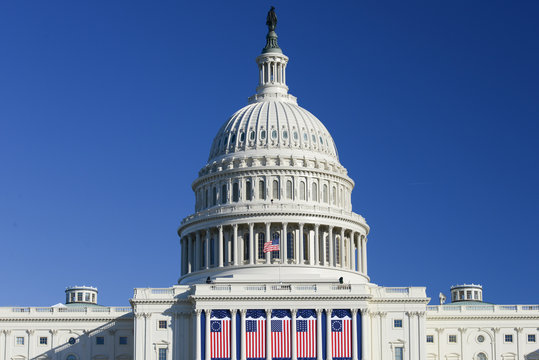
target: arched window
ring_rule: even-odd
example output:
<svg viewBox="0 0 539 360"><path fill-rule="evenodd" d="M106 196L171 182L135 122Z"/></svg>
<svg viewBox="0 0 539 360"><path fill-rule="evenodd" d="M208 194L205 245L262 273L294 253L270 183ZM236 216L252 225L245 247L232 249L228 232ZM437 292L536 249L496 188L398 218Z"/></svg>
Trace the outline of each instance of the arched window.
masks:
<svg viewBox="0 0 539 360"><path fill-rule="evenodd" d="M294 241L294 233L292 232L288 232L287 235L287 259L294 259L295 246Z"/></svg>
<svg viewBox="0 0 539 360"><path fill-rule="evenodd" d="M215 240L216 239L212 238L210 240L210 265L213 266L215 265Z"/></svg>
<svg viewBox="0 0 539 360"><path fill-rule="evenodd" d="M292 200L293 196L292 195L292 182L291 180L287 180L286 187L286 195L287 199Z"/></svg>
<svg viewBox="0 0 539 360"><path fill-rule="evenodd" d="M330 245L330 240L329 235L325 235L324 238L325 238L324 242L325 248L325 256L326 258L325 260L328 264L330 261L329 251Z"/></svg>
<svg viewBox="0 0 539 360"><path fill-rule="evenodd" d="M329 185L325 184L323 186L323 201L324 203L328 203L328 186Z"/></svg>
<svg viewBox="0 0 539 360"><path fill-rule="evenodd" d="M336 260L335 263L340 265L341 264L340 257L341 252L340 241L340 236L335 236L334 238L334 242L335 256Z"/></svg>
<svg viewBox="0 0 539 360"><path fill-rule="evenodd" d="M334 185L332 188L332 205L336 205L336 188Z"/></svg>
<svg viewBox="0 0 539 360"><path fill-rule="evenodd" d="M313 182L312 185L312 201L318 201L318 190L317 183Z"/></svg>
<svg viewBox="0 0 539 360"><path fill-rule="evenodd" d="M277 231L272 234L272 243L275 244L279 244L280 246L280 233ZM280 250L276 250L271 252L271 258L274 259L279 259L280 257Z"/></svg>
<svg viewBox="0 0 539 360"><path fill-rule="evenodd" d="M215 187L213 187L212 200L212 206L215 206L217 203L217 188Z"/></svg>
<svg viewBox="0 0 539 360"><path fill-rule="evenodd" d="M341 187L340 191L339 204L340 205L344 207L344 201L345 203L344 199L343 190Z"/></svg>
<svg viewBox="0 0 539 360"><path fill-rule="evenodd" d="M237 182L236 182L234 183L233 184L233 192L232 197L233 197L232 201L234 202L238 202L239 200L239 186Z"/></svg>
<svg viewBox="0 0 539 360"><path fill-rule="evenodd" d="M265 258L265 254L263 250L264 246L265 238L265 234L261 232L259 233L258 234L258 253L257 255L258 259L263 259Z"/></svg>
<svg viewBox="0 0 539 360"><path fill-rule="evenodd" d="M266 199L266 195L265 182L264 180L260 180L259 183L259 199L264 200Z"/></svg>
<svg viewBox="0 0 539 360"><path fill-rule="evenodd" d="M480 354L477 354L477 360L487 360L487 358L486 354L482 353L478 353Z"/></svg>
<svg viewBox="0 0 539 360"><path fill-rule="evenodd" d="M245 233L243 237L243 260L247 261L248 259L249 261L249 242L250 244L249 237L249 233Z"/></svg>
<svg viewBox="0 0 539 360"><path fill-rule="evenodd" d="M200 259L202 259L201 264L203 269L206 265L206 262L207 260L205 256L205 249L207 245L208 247L207 241L204 239L202 239L202 245L200 248L201 253L198 255L200 255Z"/></svg>
<svg viewBox="0 0 539 360"><path fill-rule="evenodd" d="M304 261L309 260L309 237L307 233L304 233L303 236L303 257Z"/></svg>
<svg viewBox="0 0 539 360"><path fill-rule="evenodd" d="M279 199L279 184L278 180L274 180L273 182L273 186L272 193L273 199Z"/></svg>
<svg viewBox="0 0 539 360"><path fill-rule="evenodd" d="M306 200L305 196L306 194L305 182L303 181L301 181L300 184L300 200Z"/></svg>
<svg viewBox="0 0 539 360"><path fill-rule="evenodd" d="M249 180L246 181L245 194L245 198L247 201L251 201L252 199L252 194L251 181Z"/></svg>
<svg viewBox="0 0 539 360"><path fill-rule="evenodd" d="M208 193L208 189L205 189L204 204L205 208L208 208L209 206L209 200Z"/></svg>
<svg viewBox="0 0 539 360"><path fill-rule="evenodd" d="M221 194L221 202L222 204L226 204L227 202L227 185L225 184L222 185Z"/></svg>

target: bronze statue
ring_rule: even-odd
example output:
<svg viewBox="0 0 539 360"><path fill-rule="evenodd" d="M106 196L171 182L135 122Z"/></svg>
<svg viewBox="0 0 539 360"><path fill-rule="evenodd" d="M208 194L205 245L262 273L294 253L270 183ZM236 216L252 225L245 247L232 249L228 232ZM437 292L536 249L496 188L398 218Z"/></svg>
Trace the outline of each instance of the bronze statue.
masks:
<svg viewBox="0 0 539 360"><path fill-rule="evenodd" d="M275 30L277 22L277 17L275 11L274 12L275 8L274 6L271 6L271 8L268 13L267 18L266 25L267 25L270 32Z"/></svg>

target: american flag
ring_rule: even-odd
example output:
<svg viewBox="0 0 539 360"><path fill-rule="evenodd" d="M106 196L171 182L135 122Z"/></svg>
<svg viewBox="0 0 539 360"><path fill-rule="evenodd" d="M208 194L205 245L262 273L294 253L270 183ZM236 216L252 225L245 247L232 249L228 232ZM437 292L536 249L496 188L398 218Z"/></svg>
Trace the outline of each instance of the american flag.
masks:
<svg viewBox="0 0 539 360"><path fill-rule="evenodd" d="M351 328L352 324L351 315L349 310L333 310L333 313L331 317L331 327L332 359L351 359L351 350L352 342L351 335L352 333Z"/></svg>
<svg viewBox="0 0 539 360"><path fill-rule="evenodd" d="M272 359L287 359L291 357L291 334L290 327L291 323L290 312L287 310L272 310L271 329L271 339Z"/></svg>
<svg viewBox="0 0 539 360"><path fill-rule="evenodd" d="M315 310L299 310L297 314L298 316L296 323L296 332L297 354L298 359L306 360L307 359L315 359L317 355L316 347L317 349L317 322Z"/></svg>
<svg viewBox="0 0 539 360"><path fill-rule="evenodd" d="M279 245L279 236L278 234L274 234L273 239L264 243L264 247L263 249L264 253L275 251L279 251L280 250Z"/></svg>
<svg viewBox="0 0 539 360"><path fill-rule="evenodd" d="M246 316L246 355L247 359L264 359L266 355L265 356L266 340L265 342L266 334L265 328L266 326L265 311L261 310L248 310Z"/></svg>
<svg viewBox="0 0 539 360"><path fill-rule="evenodd" d="M210 323L210 347L211 359L230 359L230 321L231 323L230 312L227 310L214 310L211 312Z"/></svg>

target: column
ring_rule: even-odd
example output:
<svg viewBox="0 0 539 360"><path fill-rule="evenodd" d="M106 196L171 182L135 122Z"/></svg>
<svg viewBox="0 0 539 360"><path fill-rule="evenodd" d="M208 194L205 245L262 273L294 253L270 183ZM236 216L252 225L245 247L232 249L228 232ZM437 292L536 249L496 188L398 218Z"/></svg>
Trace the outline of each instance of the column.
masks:
<svg viewBox="0 0 539 360"><path fill-rule="evenodd" d="M341 228L340 245L340 262L341 268L345 268L345 245L344 232L344 228Z"/></svg>
<svg viewBox="0 0 539 360"><path fill-rule="evenodd" d="M272 359L271 348L271 314L272 310L270 309L266 309L266 356L266 360L270 360Z"/></svg>
<svg viewBox="0 0 539 360"><path fill-rule="evenodd" d="M205 313L205 360L211 360L210 343L211 345L210 336L211 336L210 329L211 331L210 324L211 310L206 308Z"/></svg>
<svg viewBox="0 0 539 360"><path fill-rule="evenodd" d="M335 266L334 250L333 231L333 226L330 226L329 229L328 241L329 243L329 266Z"/></svg>
<svg viewBox="0 0 539 360"><path fill-rule="evenodd" d="M322 351L323 347L322 342L322 315L323 309L316 309L317 319L317 333L316 337L317 341L317 360L323 360L322 358L323 354Z"/></svg>
<svg viewBox="0 0 539 360"><path fill-rule="evenodd" d="M32 359L33 355L32 353L33 341L33 336L35 332L35 330L26 330L28 341L27 347L28 351L27 355L27 359Z"/></svg>
<svg viewBox="0 0 539 360"><path fill-rule="evenodd" d="M331 321L332 309L326 309L326 352L327 352L326 356L326 360L332 360L332 351L331 330Z"/></svg>
<svg viewBox="0 0 539 360"><path fill-rule="evenodd" d="M194 263L194 267L193 271L198 271L200 268L200 255L201 249L200 251L201 239L200 233L198 230L196 233L195 246Z"/></svg>
<svg viewBox="0 0 539 360"><path fill-rule="evenodd" d="M348 256L349 262L349 266L348 268L353 271L355 270L355 254L354 250L355 246L354 237L355 236L353 231L350 232L349 243L349 258Z"/></svg>
<svg viewBox="0 0 539 360"><path fill-rule="evenodd" d="M361 258L362 268L362 273L365 273L363 274L367 275L367 259L366 255L367 251L367 238L362 236L361 240L362 242L362 249L361 253L362 259Z"/></svg>
<svg viewBox="0 0 539 360"><path fill-rule="evenodd" d="M230 257L231 259L230 252L230 241L229 243L230 237L230 232L228 231L226 232L224 232L224 264L225 266L229 266L230 264Z"/></svg>
<svg viewBox="0 0 539 360"><path fill-rule="evenodd" d="M319 253L319 249L320 245L319 240L319 225L317 224L315 224L314 250L314 265L318 265L320 264Z"/></svg>
<svg viewBox="0 0 539 360"><path fill-rule="evenodd" d="M187 265L187 269L186 269L188 273L192 272L194 267L193 261L193 256L192 252L193 246L193 237L190 233L187 238L187 245L188 243L187 250L187 258L188 256Z"/></svg>
<svg viewBox="0 0 539 360"><path fill-rule="evenodd" d="M305 224L301 223L299 225L299 255L298 253L299 259L299 264L304 264L304 251L305 253L304 246L304 225Z"/></svg>
<svg viewBox="0 0 539 360"><path fill-rule="evenodd" d="M516 335L517 353L517 359L523 359L522 355L521 355L523 351L522 350L523 339L521 339L522 332L523 328L521 327L519 327L514 329L516 331Z"/></svg>
<svg viewBox="0 0 539 360"><path fill-rule="evenodd" d="M218 265L219 267L223 267L223 227L221 224L218 228L219 232L218 247Z"/></svg>
<svg viewBox="0 0 539 360"><path fill-rule="evenodd" d="M360 268L364 265L363 264L360 260L361 260L361 253L362 249L361 244L361 234L358 234L357 244L356 261L357 268L357 272L362 272Z"/></svg>
<svg viewBox="0 0 539 360"><path fill-rule="evenodd" d="M246 309L242 309L240 310L241 322L241 340L240 338L241 343L240 354L241 360L246 360L246 314L247 310Z"/></svg>
<svg viewBox="0 0 539 360"><path fill-rule="evenodd" d="M353 308L355 309L351 309L352 319L352 360L358 360L357 347L358 347L357 340L357 313L358 309Z"/></svg>
<svg viewBox="0 0 539 360"><path fill-rule="evenodd" d="M255 255L254 248L254 243L255 245L254 238L254 223L249 223L249 264L254 264L255 262L254 253Z"/></svg>
<svg viewBox="0 0 539 360"><path fill-rule="evenodd" d="M388 313L384 312L380 312L379 315L379 322L380 336L379 340L380 350L380 355L381 359L385 359L385 355L384 357L385 351L384 345L385 341L385 323L384 319Z"/></svg>
<svg viewBox="0 0 539 360"><path fill-rule="evenodd" d="M407 312L406 314L408 318L408 327L409 327L408 331L409 335L408 334L409 340L408 338L409 348L409 358L410 360L414 359L418 359L417 348L416 350L417 344L417 339L413 338L418 334L418 329L416 329L416 325L417 323L414 318L415 316L415 312Z"/></svg>
<svg viewBox="0 0 539 360"><path fill-rule="evenodd" d="M427 358L426 351L426 345L425 316L425 312L419 312L418 315L418 324L419 342L418 340L419 347L419 351L418 355L420 360L423 360Z"/></svg>
<svg viewBox="0 0 539 360"><path fill-rule="evenodd" d="M266 231L265 243L266 242L271 241L270 233L270 229L271 223L265 223ZM270 264L271 259L270 258L270 252L266 252L265 255L266 264ZM269 135L270 134L266 135L269 136Z"/></svg>
<svg viewBox="0 0 539 360"><path fill-rule="evenodd" d="M239 264L238 247L238 224L234 224L233 227L233 246L232 244L233 252L233 263L235 266Z"/></svg>
<svg viewBox="0 0 539 360"><path fill-rule="evenodd" d="M437 336L437 342L438 354L437 359L441 359L441 340L442 334L444 330L443 328L436 328ZM493 359L496 359L496 357L494 353L493 355Z"/></svg>
<svg viewBox="0 0 539 360"><path fill-rule="evenodd" d="M326 266L326 244L325 233L323 230L322 234L322 238L320 239L321 253L321 264L322 266Z"/></svg>
<svg viewBox="0 0 539 360"><path fill-rule="evenodd" d="M205 258L203 262L205 265L205 269L208 269L209 267L210 255L210 229L206 229L205 251Z"/></svg>
<svg viewBox="0 0 539 360"><path fill-rule="evenodd" d="M195 315L194 319L195 323L194 325L195 333L195 360L201 360L201 331L200 327L201 313L202 310L198 309L196 310L195 311ZM149 357L148 359L145 360L149 360Z"/></svg>
<svg viewBox="0 0 539 360"><path fill-rule="evenodd" d="M292 317L291 324L291 356L292 360L297 360L297 354L296 333L296 321L297 309L291 309L291 319Z"/></svg>
<svg viewBox="0 0 539 360"><path fill-rule="evenodd" d="M185 259L184 261L185 253L185 240L183 236L182 236L180 240L181 258L180 276L183 276L185 273Z"/></svg>
<svg viewBox="0 0 539 360"><path fill-rule="evenodd" d="M236 332L236 328L237 324L236 323L236 319L237 309L232 309L230 310L231 314L231 360L236 360L237 358L237 348L236 343L237 345Z"/></svg>
<svg viewBox="0 0 539 360"><path fill-rule="evenodd" d="M283 234L282 239L282 243L281 241L282 247L281 255L282 257L282 263L285 264L288 262L288 253L287 255L288 250L288 246L287 227L287 223L282 223Z"/></svg>
<svg viewBox="0 0 539 360"><path fill-rule="evenodd" d="M458 328L458 330L460 334L460 344L461 352L460 359L464 359L464 335L467 329L465 328ZM517 354L517 359L521 359L518 356Z"/></svg>
<svg viewBox="0 0 539 360"><path fill-rule="evenodd" d="M361 320L362 330L361 334L362 338L362 360L371 360L370 353L370 337L369 339L370 331L370 316L368 308L364 308L360 309L361 313Z"/></svg>

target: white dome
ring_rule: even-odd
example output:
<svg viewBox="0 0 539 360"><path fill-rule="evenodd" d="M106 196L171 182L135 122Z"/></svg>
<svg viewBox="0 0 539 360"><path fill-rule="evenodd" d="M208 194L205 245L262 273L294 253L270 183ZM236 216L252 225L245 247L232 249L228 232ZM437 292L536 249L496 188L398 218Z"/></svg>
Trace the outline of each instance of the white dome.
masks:
<svg viewBox="0 0 539 360"><path fill-rule="evenodd" d="M331 136L326 128L313 114L291 101L264 100L252 103L237 111L219 130L213 141L208 162L214 161L230 154L255 151L260 156L266 149L274 155L280 150L290 153L300 150L314 153L318 158L325 157L329 160L338 161L338 152Z"/></svg>

